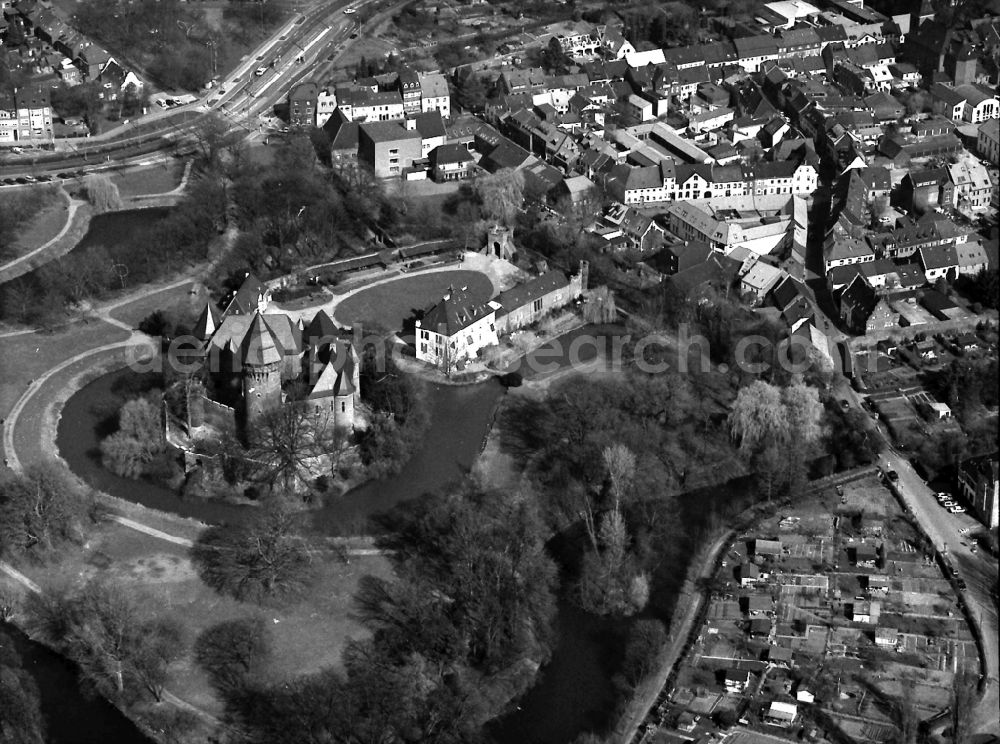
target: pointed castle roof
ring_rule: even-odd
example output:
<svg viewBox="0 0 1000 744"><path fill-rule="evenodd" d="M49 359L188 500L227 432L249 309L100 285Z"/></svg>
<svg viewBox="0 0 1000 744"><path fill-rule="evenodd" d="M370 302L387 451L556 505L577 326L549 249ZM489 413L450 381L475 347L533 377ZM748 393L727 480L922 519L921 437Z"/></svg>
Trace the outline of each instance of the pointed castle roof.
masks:
<svg viewBox="0 0 1000 744"><path fill-rule="evenodd" d="M220 325L221 315L215 304L210 299L198 317L191 334L200 341L205 341L211 337Z"/></svg>
<svg viewBox="0 0 1000 744"><path fill-rule="evenodd" d="M283 355L274 334L264 318L259 312L255 312L241 344L242 358L243 363L252 366L263 366L282 362Z"/></svg>

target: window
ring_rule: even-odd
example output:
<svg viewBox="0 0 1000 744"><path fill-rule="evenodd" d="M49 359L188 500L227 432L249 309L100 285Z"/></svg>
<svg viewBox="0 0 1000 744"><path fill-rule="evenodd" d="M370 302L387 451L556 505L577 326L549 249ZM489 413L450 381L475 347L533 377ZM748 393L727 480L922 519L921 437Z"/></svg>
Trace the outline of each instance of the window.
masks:
<svg viewBox="0 0 1000 744"><path fill-rule="evenodd" d="M429 339L429 332L427 331L421 331L421 339L425 340Z"/></svg>
<svg viewBox="0 0 1000 744"><path fill-rule="evenodd" d="M533 303L533 310L536 312L541 312L543 305L543 299L536 299Z"/></svg>
<svg viewBox="0 0 1000 744"><path fill-rule="evenodd" d="M341 407L341 411L342 413L346 413L346 402L342 402Z"/></svg>
<svg viewBox="0 0 1000 744"><path fill-rule="evenodd" d="M427 344L425 343L421 343L420 347L421 353L427 353Z"/></svg>

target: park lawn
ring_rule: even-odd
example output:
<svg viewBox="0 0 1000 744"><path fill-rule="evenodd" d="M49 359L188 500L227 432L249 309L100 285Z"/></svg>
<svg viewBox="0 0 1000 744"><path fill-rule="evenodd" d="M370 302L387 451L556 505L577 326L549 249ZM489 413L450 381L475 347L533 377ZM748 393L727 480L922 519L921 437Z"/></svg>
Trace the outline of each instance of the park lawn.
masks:
<svg viewBox="0 0 1000 744"><path fill-rule="evenodd" d="M0 416L5 418L11 408L27 387L29 381L69 358L98 346L125 340L129 336L126 332L102 322L77 322L51 333L39 332L0 338Z"/></svg>
<svg viewBox="0 0 1000 744"><path fill-rule="evenodd" d="M344 325L363 324L373 324L396 331L402 330L404 321L413 316L415 311L422 311L442 298L452 286L456 290L467 286L470 293L478 302L484 302L491 298L493 291L492 281L486 275L476 271L454 270L422 273L397 279L362 290L341 301L335 309L335 319Z"/></svg>
<svg viewBox="0 0 1000 744"><path fill-rule="evenodd" d="M349 639L366 637L367 631L353 618L353 596L363 575L391 576L391 566L382 556L353 557L348 565L332 560L319 568L317 581L299 602L270 608L242 602L217 593L201 581L189 558L187 548L111 523L97 526L85 545L60 549L58 563L17 565L20 570L44 589L81 583L95 577L116 581L133 589L142 606L158 616L175 619L184 629L185 655L170 667L167 689L188 703L219 717L224 709L209 680L193 660L192 646L201 632L222 621L257 615L264 617L272 634L272 658L263 678L272 684L340 664L341 654Z"/></svg>
<svg viewBox="0 0 1000 744"><path fill-rule="evenodd" d="M60 189L42 197L46 202L45 206L41 208L37 214L19 228L17 237L14 243L11 258L16 258L36 249L56 237L66 224L68 217L68 208L69 202L68 195Z"/></svg>
<svg viewBox="0 0 1000 744"><path fill-rule="evenodd" d="M148 286L142 294L110 311L109 316L136 328L142 320L156 310L161 310L165 313L184 320L194 320L210 298L204 286L193 280L182 285L168 289L159 289L155 286Z"/></svg>
<svg viewBox="0 0 1000 744"><path fill-rule="evenodd" d="M173 190L179 186L183 176L184 162L177 159L172 159L161 164L126 170L113 175L111 179L118 187L120 196L125 198L143 195L162 194Z"/></svg>

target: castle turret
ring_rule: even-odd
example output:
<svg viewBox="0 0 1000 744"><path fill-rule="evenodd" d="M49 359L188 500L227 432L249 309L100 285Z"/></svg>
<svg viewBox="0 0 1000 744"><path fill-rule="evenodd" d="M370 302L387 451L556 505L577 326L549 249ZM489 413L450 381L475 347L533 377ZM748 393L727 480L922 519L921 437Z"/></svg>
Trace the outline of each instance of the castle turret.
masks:
<svg viewBox="0 0 1000 744"><path fill-rule="evenodd" d="M283 357L275 338L258 311L254 316L241 345L242 365L243 398L246 422L250 423L268 411L273 410L281 404L281 373L284 362Z"/></svg>

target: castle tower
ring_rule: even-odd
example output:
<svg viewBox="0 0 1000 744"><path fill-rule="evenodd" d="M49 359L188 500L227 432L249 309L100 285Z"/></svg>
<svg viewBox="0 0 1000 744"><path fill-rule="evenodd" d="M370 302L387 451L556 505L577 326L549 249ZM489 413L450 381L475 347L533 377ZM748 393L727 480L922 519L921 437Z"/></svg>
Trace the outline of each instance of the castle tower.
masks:
<svg viewBox="0 0 1000 744"><path fill-rule="evenodd" d="M511 230L504 226L496 225L491 227L488 233L486 246L483 253L489 256L508 260L512 260L515 256L516 250L511 238Z"/></svg>
<svg viewBox="0 0 1000 744"><path fill-rule="evenodd" d="M248 425L265 413L281 405L281 373L283 365L283 356L271 331L267 326L259 312L256 312L241 345L241 355L244 414Z"/></svg>

